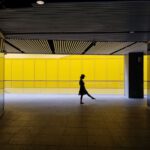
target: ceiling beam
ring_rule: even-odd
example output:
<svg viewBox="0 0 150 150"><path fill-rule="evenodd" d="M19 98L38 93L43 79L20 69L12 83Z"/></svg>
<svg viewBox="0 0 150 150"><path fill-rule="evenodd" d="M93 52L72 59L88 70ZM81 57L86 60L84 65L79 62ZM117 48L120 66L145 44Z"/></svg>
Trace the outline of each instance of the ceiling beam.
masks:
<svg viewBox="0 0 150 150"><path fill-rule="evenodd" d="M94 46L96 45L96 41L94 41L81 53L84 54L90 49Z"/></svg>
<svg viewBox="0 0 150 150"><path fill-rule="evenodd" d="M122 48L111 53L109 54L112 55L125 49L137 43L138 42L134 42Z"/></svg>
<svg viewBox="0 0 150 150"><path fill-rule="evenodd" d="M6 43L18 51L22 53L26 53L11 43L9 42L5 39L4 42L5 40L5 44Z"/></svg>
<svg viewBox="0 0 150 150"><path fill-rule="evenodd" d="M52 52L52 54L55 54L55 49L54 45L53 40L48 40L48 43L50 48Z"/></svg>

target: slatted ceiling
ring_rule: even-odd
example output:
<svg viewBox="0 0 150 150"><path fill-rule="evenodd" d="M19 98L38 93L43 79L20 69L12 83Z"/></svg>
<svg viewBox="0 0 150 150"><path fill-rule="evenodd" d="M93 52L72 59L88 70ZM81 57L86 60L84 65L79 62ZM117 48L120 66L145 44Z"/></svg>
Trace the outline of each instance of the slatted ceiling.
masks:
<svg viewBox="0 0 150 150"><path fill-rule="evenodd" d="M80 54L88 47L91 42L77 41L55 41L54 39L54 45L56 54Z"/></svg>
<svg viewBox="0 0 150 150"><path fill-rule="evenodd" d="M135 44L127 48L126 48L123 50L117 53L114 54L128 54L130 52L144 52L146 55L147 49L147 43L143 42L139 42Z"/></svg>
<svg viewBox="0 0 150 150"><path fill-rule="evenodd" d="M9 42L20 49L21 50L28 54L52 54L52 52L50 48L47 40L24 40L8 39ZM53 41L54 43L55 53L58 54L82 54L85 50L92 42L93 41L73 41L55 40ZM113 52L125 47L129 45L134 42L97 42L96 45L89 49L85 54L89 54L102 55L110 54ZM139 42L131 46L116 53L114 54L126 54L130 52L134 52L141 51L146 53L147 49L147 43L141 42ZM19 53L17 50L11 47L7 44L5 44L5 48L8 53Z"/></svg>
<svg viewBox="0 0 150 150"><path fill-rule="evenodd" d="M124 52L118 54L128 54L130 52L144 52L146 55L147 51L147 43L143 42L139 42L129 48L126 48L124 51Z"/></svg>
<svg viewBox="0 0 150 150"><path fill-rule="evenodd" d="M126 46L132 43L130 42L97 42L95 46L94 46L90 49L88 50L86 54L109 54Z"/></svg>
<svg viewBox="0 0 150 150"><path fill-rule="evenodd" d="M11 46L9 44L5 43L5 51L8 53L22 53L20 52Z"/></svg>
<svg viewBox="0 0 150 150"><path fill-rule="evenodd" d="M8 41L12 44L14 45L26 53L41 54L51 54L52 52L47 41L48 40L21 40L9 39Z"/></svg>

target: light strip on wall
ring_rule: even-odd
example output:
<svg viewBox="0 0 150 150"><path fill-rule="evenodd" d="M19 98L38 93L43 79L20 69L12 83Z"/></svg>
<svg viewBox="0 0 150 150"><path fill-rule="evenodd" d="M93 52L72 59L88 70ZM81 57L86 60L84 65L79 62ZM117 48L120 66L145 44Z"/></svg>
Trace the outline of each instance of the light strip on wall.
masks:
<svg viewBox="0 0 150 150"><path fill-rule="evenodd" d="M70 55L46 55L48 54L45 55L41 54L43 55L39 54L7 54L6 53L5 58L55 58L53 59L61 58L69 56Z"/></svg>

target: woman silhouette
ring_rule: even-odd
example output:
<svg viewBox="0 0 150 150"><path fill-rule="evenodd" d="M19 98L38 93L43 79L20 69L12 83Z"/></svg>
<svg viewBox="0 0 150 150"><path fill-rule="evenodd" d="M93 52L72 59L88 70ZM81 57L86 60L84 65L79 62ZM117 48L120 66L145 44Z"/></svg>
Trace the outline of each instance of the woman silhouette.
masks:
<svg viewBox="0 0 150 150"><path fill-rule="evenodd" d="M83 78L84 80L85 76L84 74L81 74L79 84L80 86L79 95L81 95L80 100L80 104L85 104L82 102L83 96L83 95L87 95L86 94L92 99L96 99L90 95L86 89L84 83Z"/></svg>

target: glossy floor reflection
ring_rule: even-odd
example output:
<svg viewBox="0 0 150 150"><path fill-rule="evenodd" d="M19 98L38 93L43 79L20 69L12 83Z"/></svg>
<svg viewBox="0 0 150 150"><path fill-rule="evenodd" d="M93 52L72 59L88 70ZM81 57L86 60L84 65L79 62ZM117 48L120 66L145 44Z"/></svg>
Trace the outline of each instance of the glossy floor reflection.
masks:
<svg viewBox="0 0 150 150"><path fill-rule="evenodd" d="M55 94L5 94L5 115L0 120L0 150L70 150L150 150L150 109L146 105L146 100L137 100L131 99L129 100L123 97L111 95L107 96L95 95L96 100L92 100L85 96L84 99L85 104L81 105L79 103L79 99L78 95L69 94L67 95L63 94L59 95Z"/></svg>

